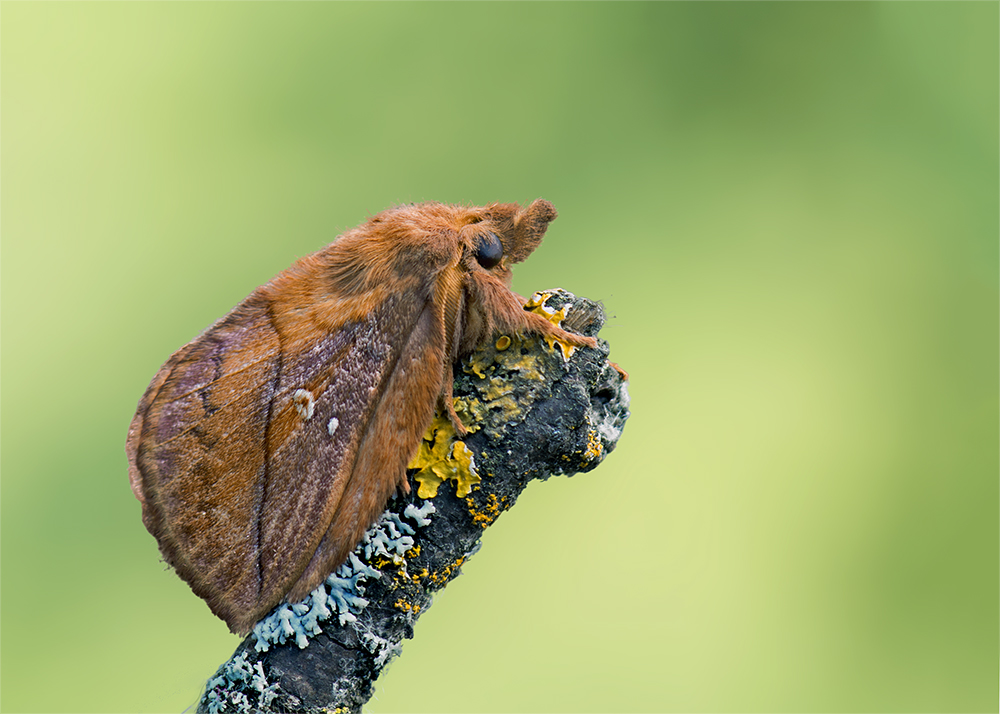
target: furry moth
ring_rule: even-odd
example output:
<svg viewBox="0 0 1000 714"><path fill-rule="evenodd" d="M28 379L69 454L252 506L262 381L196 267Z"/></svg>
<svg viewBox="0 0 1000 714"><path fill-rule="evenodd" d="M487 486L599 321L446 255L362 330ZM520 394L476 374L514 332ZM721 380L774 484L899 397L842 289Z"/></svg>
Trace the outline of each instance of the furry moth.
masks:
<svg viewBox="0 0 1000 714"><path fill-rule="evenodd" d="M523 310L524 300L510 290L511 264L525 260L539 244L556 211L548 201L536 200L527 209L511 203L469 207L430 203L388 209L295 264L258 289L197 338L175 352L154 377L136 409L126 443L131 488L142 505L142 519L169 564L235 633L245 633L280 601L300 601L345 560L396 490L409 491L405 470L438 408L449 415L459 436L466 433L452 406L452 364L498 332L551 336L574 346L595 346L595 339L567 332L538 314Z"/></svg>

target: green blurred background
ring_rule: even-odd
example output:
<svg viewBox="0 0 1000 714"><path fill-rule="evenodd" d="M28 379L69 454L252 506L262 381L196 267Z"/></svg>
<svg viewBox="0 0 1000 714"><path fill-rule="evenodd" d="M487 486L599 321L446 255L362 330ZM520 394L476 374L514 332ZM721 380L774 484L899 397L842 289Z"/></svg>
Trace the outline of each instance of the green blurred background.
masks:
<svg viewBox="0 0 1000 714"><path fill-rule="evenodd" d="M482 550L438 599L378 686L369 711L997 711L998 702L998 63L998 3L563 4L6 3L0 33L2 132L2 705L4 711L179 711L196 701L201 686L239 642L160 560L127 483L123 446L129 420L146 384L170 353L291 262L394 202L553 201L561 213L540 250L516 272L519 292L558 286L606 302L612 357L632 373L633 415L618 449L595 473L533 485L486 536Z"/></svg>

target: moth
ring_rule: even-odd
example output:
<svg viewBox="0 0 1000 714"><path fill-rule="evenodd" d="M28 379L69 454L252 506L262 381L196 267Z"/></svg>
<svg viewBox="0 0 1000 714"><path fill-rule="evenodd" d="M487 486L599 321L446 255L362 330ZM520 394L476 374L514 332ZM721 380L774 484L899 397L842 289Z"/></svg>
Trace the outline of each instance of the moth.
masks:
<svg viewBox="0 0 1000 714"><path fill-rule="evenodd" d="M142 517L166 561L234 632L243 634L280 601L299 602L345 560L397 490L409 492L406 470L437 410L448 415L460 437L468 433L455 413L452 398L453 364L497 333L547 335L579 348L596 346L594 338L573 334L523 307L524 300L511 291L511 265L526 259L538 245L557 212L549 202L538 199L525 208L513 203L474 207L429 203L387 209L297 262L243 300L232 311L170 357L150 383L131 422L126 445L131 488L142 505Z"/></svg>

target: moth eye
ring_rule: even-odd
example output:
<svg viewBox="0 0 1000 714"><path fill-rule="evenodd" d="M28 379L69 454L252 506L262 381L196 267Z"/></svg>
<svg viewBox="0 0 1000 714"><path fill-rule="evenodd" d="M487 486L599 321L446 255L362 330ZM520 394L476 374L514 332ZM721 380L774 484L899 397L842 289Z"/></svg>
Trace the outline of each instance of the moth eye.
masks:
<svg viewBox="0 0 1000 714"><path fill-rule="evenodd" d="M503 256L503 247L498 237L491 233L485 233L480 239L475 255L476 259L483 268L490 269L499 264Z"/></svg>

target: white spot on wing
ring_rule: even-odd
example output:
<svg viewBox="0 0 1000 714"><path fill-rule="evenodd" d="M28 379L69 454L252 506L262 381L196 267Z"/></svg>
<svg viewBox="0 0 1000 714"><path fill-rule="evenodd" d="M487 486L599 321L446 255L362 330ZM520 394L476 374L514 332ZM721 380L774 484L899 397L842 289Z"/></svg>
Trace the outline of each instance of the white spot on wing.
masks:
<svg viewBox="0 0 1000 714"><path fill-rule="evenodd" d="M327 428L329 435L333 436L339 425L339 420L335 417L331 417L328 423Z"/></svg>
<svg viewBox="0 0 1000 714"><path fill-rule="evenodd" d="M308 421L312 417L314 410L314 396L310 391L303 389L297 389L293 395L292 400L295 407L299 415L304 421Z"/></svg>

